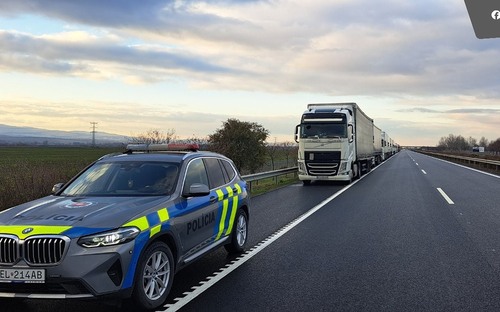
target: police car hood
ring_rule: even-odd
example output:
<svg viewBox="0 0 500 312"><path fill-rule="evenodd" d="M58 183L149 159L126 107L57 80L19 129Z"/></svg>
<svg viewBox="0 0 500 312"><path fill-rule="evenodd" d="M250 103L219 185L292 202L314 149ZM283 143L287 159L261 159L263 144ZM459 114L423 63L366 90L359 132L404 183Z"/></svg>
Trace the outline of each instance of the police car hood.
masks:
<svg viewBox="0 0 500 312"><path fill-rule="evenodd" d="M115 228L122 225L141 214L152 208L158 207L168 199L164 196L140 197L77 197L49 196L37 200L14 207L0 213L0 225L43 225L100 228Z"/></svg>

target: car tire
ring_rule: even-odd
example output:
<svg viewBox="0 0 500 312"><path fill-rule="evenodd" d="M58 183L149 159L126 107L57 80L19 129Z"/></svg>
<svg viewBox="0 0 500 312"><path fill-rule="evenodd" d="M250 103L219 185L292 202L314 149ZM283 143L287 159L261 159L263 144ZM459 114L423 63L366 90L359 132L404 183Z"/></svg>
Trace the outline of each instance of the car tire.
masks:
<svg viewBox="0 0 500 312"><path fill-rule="evenodd" d="M151 244L144 252L141 257L136 270L134 290L132 295L134 302L138 308L145 310L155 309L161 305L166 299L172 286L174 273L174 262L172 253L169 246L162 242L158 241Z"/></svg>
<svg viewBox="0 0 500 312"><path fill-rule="evenodd" d="M223 247L230 253L240 253L244 251L248 236L248 217L246 213L243 209L239 209L237 213L233 230L231 234L231 242Z"/></svg>

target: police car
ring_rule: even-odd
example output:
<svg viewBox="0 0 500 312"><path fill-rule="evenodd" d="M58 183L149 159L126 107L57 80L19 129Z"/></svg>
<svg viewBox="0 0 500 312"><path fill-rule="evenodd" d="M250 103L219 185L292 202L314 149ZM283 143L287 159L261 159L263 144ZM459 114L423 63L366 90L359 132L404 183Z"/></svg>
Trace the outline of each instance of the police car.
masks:
<svg viewBox="0 0 500 312"><path fill-rule="evenodd" d="M196 145L148 145L137 144L128 146L126 152L102 157L65 184L55 184L52 195L11 208L0 213L0 297L57 299L62 298L90 298L108 295L131 298L141 309L154 309L164 302L172 285L175 272L184 266L218 247L224 246L229 252L243 252L247 241L249 210L249 201L246 185L231 160L217 153L194 151L171 151L182 149L198 150Z"/></svg>

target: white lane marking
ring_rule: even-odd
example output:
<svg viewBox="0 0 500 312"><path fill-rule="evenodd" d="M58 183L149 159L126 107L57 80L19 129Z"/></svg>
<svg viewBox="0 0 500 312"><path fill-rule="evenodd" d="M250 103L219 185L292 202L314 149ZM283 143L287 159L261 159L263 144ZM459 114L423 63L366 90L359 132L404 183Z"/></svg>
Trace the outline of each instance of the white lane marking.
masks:
<svg viewBox="0 0 500 312"><path fill-rule="evenodd" d="M418 166L420 165L418 163L414 163Z"/></svg>
<svg viewBox="0 0 500 312"><path fill-rule="evenodd" d="M162 307L167 309L163 310L155 310L158 312L177 311L221 280L230 273L264 249L313 214L354 185L384 164L388 162L388 159L386 161L374 168L369 172L362 176L358 179L335 193L310 210L299 217L264 240L253 247L248 251L228 265L216 272L199 285L192 287L192 291L183 293L186 296L179 298L175 298L176 303L172 304L167 304Z"/></svg>
<svg viewBox="0 0 500 312"><path fill-rule="evenodd" d="M439 192L450 205L454 204L454 203L451 199L441 188L437 188L437 189Z"/></svg>
<svg viewBox="0 0 500 312"><path fill-rule="evenodd" d="M421 170L425 176L427 174L425 170L421 169Z"/></svg>

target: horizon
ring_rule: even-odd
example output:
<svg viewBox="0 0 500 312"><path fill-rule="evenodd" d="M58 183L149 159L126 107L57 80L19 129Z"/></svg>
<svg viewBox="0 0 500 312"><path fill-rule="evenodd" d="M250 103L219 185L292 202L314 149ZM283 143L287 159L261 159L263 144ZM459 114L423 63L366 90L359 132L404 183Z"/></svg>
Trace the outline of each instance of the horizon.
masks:
<svg viewBox="0 0 500 312"><path fill-rule="evenodd" d="M80 143L84 146L89 146L89 142L85 143L74 140L80 140L92 141L92 131L68 130L55 130L27 127L20 127L0 124L0 128L3 126L12 127L19 129L27 129L54 132L67 133L68 136L50 136L50 134L38 135L29 134L5 135L0 132L0 147L2 140L2 135L13 138L11 141L6 143L7 146L20 144L30 146L39 146L43 145L56 146L74 145L74 143ZM133 136L125 136L118 134L96 131L95 145L100 146L105 146L111 144L129 144L134 142L128 141L120 141L119 138L130 140L136 138ZM35 139L33 138L48 139L56 141L60 140L67 141L73 140L71 143L46 143L44 144L39 142L35 143L24 143L21 141L15 141L15 137L19 139L24 138ZM205 142L209 139L206 137L198 137L182 138L174 135L171 143L188 141L195 139ZM268 140L266 144L273 145L278 145L290 143L296 145L295 141L276 141ZM430 145L401 145L401 147L427 147L431 148L438 147L439 143ZM71 137L72 132L79 135L88 134L87 138L79 137ZM116 138L104 137L106 138L99 137L99 134L103 134L107 136L116 136ZM468 141L469 138L462 135L449 134L446 138L450 135L461 136ZM487 137L488 143L492 143L500 138L490 140ZM480 138L473 138L479 143ZM472 147L480 146L478 143ZM145 135L145 133L141 133L141 135Z"/></svg>

